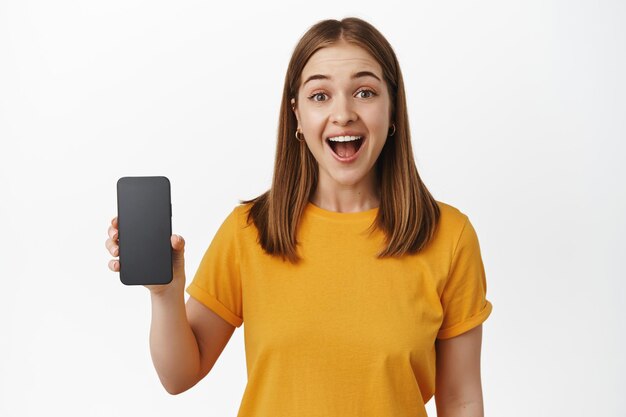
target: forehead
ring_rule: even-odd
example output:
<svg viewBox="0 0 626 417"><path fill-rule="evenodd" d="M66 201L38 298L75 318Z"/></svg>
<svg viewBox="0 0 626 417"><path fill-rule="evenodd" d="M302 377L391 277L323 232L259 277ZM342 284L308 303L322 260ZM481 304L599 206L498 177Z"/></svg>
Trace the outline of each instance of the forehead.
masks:
<svg viewBox="0 0 626 417"><path fill-rule="evenodd" d="M316 74L321 74L328 75L333 78L346 76L346 78L351 74L357 71L368 70L376 74L382 79L382 70L380 65L364 48L344 42L325 47L315 52L308 61L303 69L301 79L303 83L310 76Z"/></svg>

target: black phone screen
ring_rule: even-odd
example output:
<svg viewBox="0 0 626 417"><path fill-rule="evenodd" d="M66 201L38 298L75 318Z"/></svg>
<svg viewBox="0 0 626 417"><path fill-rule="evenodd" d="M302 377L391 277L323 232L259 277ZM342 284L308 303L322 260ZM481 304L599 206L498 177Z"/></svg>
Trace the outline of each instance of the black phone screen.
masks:
<svg viewBox="0 0 626 417"><path fill-rule="evenodd" d="M163 176L149 176L145 177L122 177L117 182L118 235L119 245L120 280L124 285L145 285L166 284L172 281L173 275L172 271L171 222L171 195L169 179Z"/></svg>

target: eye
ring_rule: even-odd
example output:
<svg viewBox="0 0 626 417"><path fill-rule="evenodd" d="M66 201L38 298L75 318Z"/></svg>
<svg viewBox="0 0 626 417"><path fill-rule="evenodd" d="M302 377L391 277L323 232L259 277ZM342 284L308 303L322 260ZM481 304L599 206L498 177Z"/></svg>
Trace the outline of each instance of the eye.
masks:
<svg viewBox="0 0 626 417"><path fill-rule="evenodd" d="M368 89L362 89L364 90L360 90L357 94L364 93L370 93L372 94L366 97L361 97L364 98L369 98L374 96L377 94L373 91Z"/></svg>
<svg viewBox="0 0 626 417"><path fill-rule="evenodd" d="M357 91L357 95L361 93L369 93L369 95L365 97L360 97L363 98L370 98L376 96L377 94L373 91L369 89L363 89L358 92ZM326 96L326 94L321 92L318 92L308 97L308 99L313 101L316 102L322 102L327 100L316 100L315 98L319 96Z"/></svg>
<svg viewBox="0 0 626 417"><path fill-rule="evenodd" d="M318 102L321 100L315 100L314 98L320 95L325 95L325 93L323 93L319 92L321 93L316 93L308 97L308 99L316 102ZM322 100L320 101L324 101L326 100Z"/></svg>

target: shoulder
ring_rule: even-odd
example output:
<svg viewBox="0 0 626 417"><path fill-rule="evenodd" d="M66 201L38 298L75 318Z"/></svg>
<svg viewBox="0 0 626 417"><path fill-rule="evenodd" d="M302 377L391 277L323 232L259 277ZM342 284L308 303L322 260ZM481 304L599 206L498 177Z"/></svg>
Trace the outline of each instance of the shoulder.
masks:
<svg viewBox="0 0 626 417"><path fill-rule="evenodd" d="M242 223L245 224L249 213L253 205L253 203L249 202L251 203L238 203L233 209L231 215L235 216L240 224Z"/></svg>
<svg viewBox="0 0 626 417"><path fill-rule="evenodd" d="M236 229L242 231L244 228L248 231L256 232L256 226L254 222L250 211L253 205L252 201L247 203L240 203L236 204L228 217L232 217L232 222L236 225Z"/></svg>
<svg viewBox="0 0 626 417"><path fill-rule="evenodd" d="M245 227L246 218L249 205L240 203L232 207L222 218L221 223L219 230L220 235L232 235L239 234L239 230Z"/></svg>
<svg viewBox="0 0 626 417"><path fill-rule="evenodd" d="M441 241L445 242L446 247L451 251L452 257L462 252L479 252L479 246L478 235L468 215L452 205L441 202L437 202L441 210L440 220L438 233L440 236Z"/></svg>
<svg viewBox="0 0 626 417"><path fill-rule="evenodd" d="M469 221L468 216L458 208L450 204L440 201L436 201L440 211L440 217L438 227L441 233L458 237L466 225Z"/></svg>

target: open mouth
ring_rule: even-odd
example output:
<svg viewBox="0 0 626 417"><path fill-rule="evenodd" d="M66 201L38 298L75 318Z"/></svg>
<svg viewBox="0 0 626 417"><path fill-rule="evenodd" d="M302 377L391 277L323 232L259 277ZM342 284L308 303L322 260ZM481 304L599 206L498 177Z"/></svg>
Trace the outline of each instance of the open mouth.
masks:
<svg viewBox="0 0 626 417"><path fill-rule="evenodd" d="M351 140L343 141L334 141L327 138L326 141L331 149L339 158L343 159L350 158L358 152L362 145L364 141L364 137L360 137Z"/></svg>

